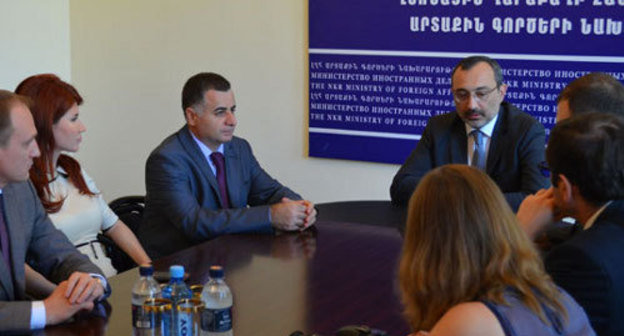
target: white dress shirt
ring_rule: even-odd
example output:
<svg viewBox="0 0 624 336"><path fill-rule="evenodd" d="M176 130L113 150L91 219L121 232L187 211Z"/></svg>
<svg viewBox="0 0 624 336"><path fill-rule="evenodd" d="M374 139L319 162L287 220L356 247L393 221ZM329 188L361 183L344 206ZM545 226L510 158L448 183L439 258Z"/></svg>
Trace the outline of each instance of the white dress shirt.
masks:
<svg viewBox="0 0 624 336"><path fill-rule="evenodd" d="M486 143L486 150L485 154L486 156L485 161L486 163L489 151L492 135L494 127L498 118L498 113L493 119L479 129L472 127L465 123L465 128L467 136L467 164L470 165L472 164L472 160L473 154L475 150L475 144L474 137L470 134L473 130L477 130L481 131L484 135Z"/></svg>
<svg viewBox="0 0 624 336"><path fill-rule="evenodd" d="M191 135L194 141L196 142L204 156L210 167L215 177L216 177L216 168L214 164L210 158L210 156L213 152L212 150L197 138L196 138L194 134L189 130L189 132ZM221 144L216 150L222 154L224 154L224 144Z"/></svg>

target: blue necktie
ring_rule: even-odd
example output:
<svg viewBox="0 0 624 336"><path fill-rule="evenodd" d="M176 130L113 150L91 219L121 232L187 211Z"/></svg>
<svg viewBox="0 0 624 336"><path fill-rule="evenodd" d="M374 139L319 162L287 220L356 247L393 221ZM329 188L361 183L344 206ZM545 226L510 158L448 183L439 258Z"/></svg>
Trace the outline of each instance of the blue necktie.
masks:
<svg viewBox="0 0 624 336"><path fill-rule="evenodd" d="M474 143L475 145L471 165L485 172L486 164L486 143L484 135L481 131L477 130L472 130L471 134L474 138Z"/></svg>
<svg viewBox="0 0 624 336"><path fill-rule="evenodd" d="M216 177L218 184L221 197L221 205L223 209L230 208L230 204L228 195L227 190L227 186L225 168L225 162L224 155L219 152L213 152L210 156L211 160L216 168Z"/></svg>

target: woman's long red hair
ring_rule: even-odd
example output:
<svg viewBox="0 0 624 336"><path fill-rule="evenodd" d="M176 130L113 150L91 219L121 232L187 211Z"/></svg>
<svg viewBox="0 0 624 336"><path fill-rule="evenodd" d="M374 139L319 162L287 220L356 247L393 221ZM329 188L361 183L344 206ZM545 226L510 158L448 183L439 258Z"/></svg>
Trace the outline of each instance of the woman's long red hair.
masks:
<svg viewBox="0 0 624 336"><path fill-rule="evenodd" d="M42 74L29 77L20 83L14 92L18 94L29 97L34 102L31 111L38 134L36 140L41 152L41 156L36 158L30 171L30 178L34 185L40 199L47 212L52 213L58 212L63 204L64 198L53 202L49 184L54 179L56 169L53 165L53 156L56 145L52 129L53 125L61 119L74 104L80 105L84 100L73 86L63 81L54 74ZM89 189L82 175L79 163L72 157L65 155L60 155L57 162L58 166L65 170L71 183L83 194L94 195Z"/></svg>

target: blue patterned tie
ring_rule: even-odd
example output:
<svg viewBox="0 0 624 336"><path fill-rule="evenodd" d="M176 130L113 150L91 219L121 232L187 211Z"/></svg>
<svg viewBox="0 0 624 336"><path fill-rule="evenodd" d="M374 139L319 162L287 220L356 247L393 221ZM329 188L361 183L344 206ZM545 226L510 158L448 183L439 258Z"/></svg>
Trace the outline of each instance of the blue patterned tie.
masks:
<svg viewBox="0 0 624 336"><path fill-rule="evenodd" d="M474 138L474 143L475 145L471 165L485 172L486 164L486 143L484 135L481 131L477 130L472 130L471 134Z"/></svg>
<svg viewBox="0 0 624 336"><path fill-rule="evenodd" d="M225 168L225 160L223 154L219 152L213 152L210 156L211 160L216 168L216 176L218 184L222 202L221 203L222 208L227 209L225 208L230 208L230 204L228 195L227 190L227 186Z"/></svg>

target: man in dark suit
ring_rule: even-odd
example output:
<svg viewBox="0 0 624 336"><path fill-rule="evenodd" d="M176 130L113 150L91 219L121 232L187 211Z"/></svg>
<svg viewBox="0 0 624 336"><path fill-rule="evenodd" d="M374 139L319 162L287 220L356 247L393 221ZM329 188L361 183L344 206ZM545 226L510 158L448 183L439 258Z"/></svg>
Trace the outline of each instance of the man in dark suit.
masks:
<svg viewBox="0 0 624 336"><path fill-rule="evenodd" d="M624 85L612 76L605 73L595 72L587 74L576 79L571 82L562 90L557 98L557 106L556 121L558 122L578 115L595 112L607 113L624 116ZM567 220L557 222L545 229L543 234L536 238L536 242L542 251L548 251L554 246L570 238L573 233L583 227L578 223L571 225Z"/></svg>
<svg viewBox="0 0 624 336"><path fill-rule="evenodd" d="M593 112L610 113L624 116L624 85L614 77L605 73L593 72L578 78L571 82L562 90L557 99L557 109L556 120L557 122L579 114Z"/></svg>
<svg viewBox="0 0 624 336"><path fill-rule="evenodd" d="M570 293L586 311L594 328L598 335L624 335L624 118L613 114L599 113L591 113L575 116L558 123L551 132L546 153L546 157L551 173L552 187L527 197L520 207L517 216L525 232L533 239L559 218L570 216L582 225L566 241L553 247L545 256L546 269L556 283Z"/></svg>
<svg viewBox="0 0 624 336"><path fill-rule="evenodd" d="M65 321L81 309L92 309L95 300L103 296L106 285L100 270L85 256L79 253L63 234L55 228L47 216L32 185L27 181L29 169L32 165L32 159L40 154L35 138L37 132L25 98L0 89L0 333L11 332L22 332ZM25 292L26 283L24 266L27 255L36 270L58 285L44 301L28 301Z"/></svg>
<svg viewBox="0 0 624 336"><path fill-rule="evenodd" d="M187 80L182 93L182 106L187 124L160 144L150 155L146 164L146 206L143 225L139 228L139 238L149 254L153 257L163 256L222 234L246 232L271 232L275 229L288 231L303 230L314 223L316 214L313 204L279 183L263 170L255 158L248 142L233 135L237 121L234 114L236 107L233 93L229 82L220 75L212 73L200 73Z"/></svg>
<svg viewBox="0 0 624 336"><path fill-rule="evenodd" d="M503 100L508 86L503 83L502 70L496 61L484 56L473 56L462 60L452 71L452 92L457 111L430 118L418 144L394 177L390 190L392 202L396 205L405 206L422 177L433 168L450 163L470 164L484 170L500 187L512 208L516 209L525 196L547 186L549 181L540 173L538 166L544 157L545 133L543 126L530 116Z"/></svg>

